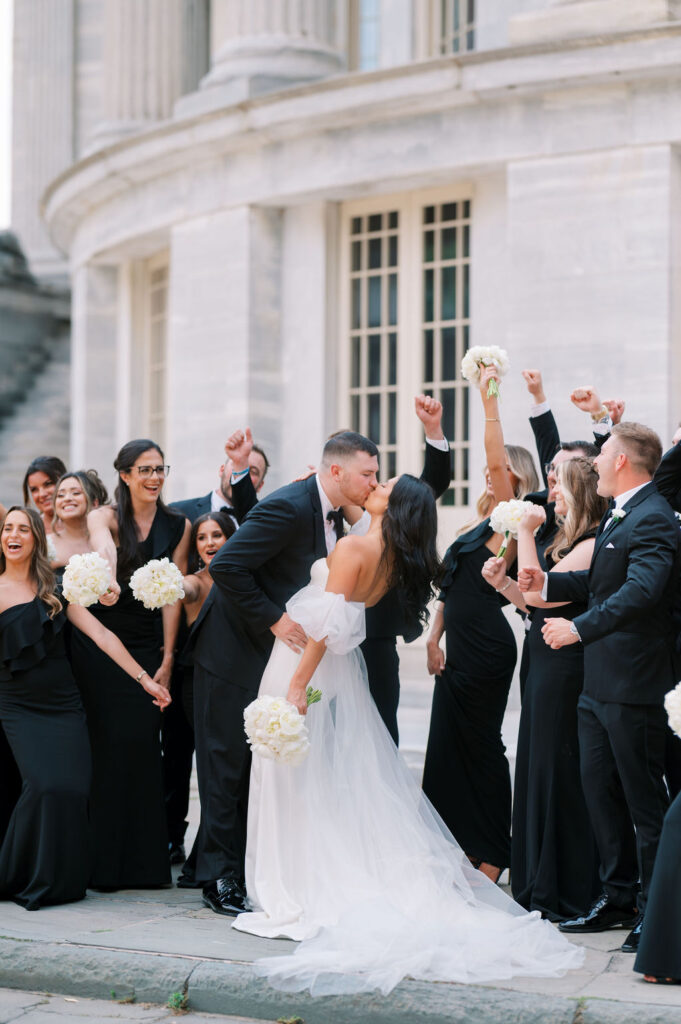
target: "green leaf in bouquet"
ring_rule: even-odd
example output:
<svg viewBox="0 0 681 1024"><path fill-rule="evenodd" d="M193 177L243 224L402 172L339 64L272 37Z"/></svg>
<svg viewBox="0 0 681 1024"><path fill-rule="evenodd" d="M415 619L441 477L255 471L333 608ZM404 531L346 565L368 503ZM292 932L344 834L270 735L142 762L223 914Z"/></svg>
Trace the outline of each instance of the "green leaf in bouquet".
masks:
<svg viewBox="0 0 681 1024"><path fill-rule="evenodd" d="M307 705L309 706L320 701L322 696L322 691L317 689L313 689L313 686L308 686L306 691L307 701Z"/></svg>

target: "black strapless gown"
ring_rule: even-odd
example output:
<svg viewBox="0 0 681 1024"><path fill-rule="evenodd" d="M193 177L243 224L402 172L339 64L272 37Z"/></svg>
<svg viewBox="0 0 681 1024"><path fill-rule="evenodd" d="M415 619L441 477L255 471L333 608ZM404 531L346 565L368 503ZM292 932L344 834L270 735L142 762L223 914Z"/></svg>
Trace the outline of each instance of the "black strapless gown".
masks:
<svg viewBox="0 0 681 1024"><path fill-rule="evenodd" d="M544 641L541 630L545 621L552 617L572 619L586 609L573 604L551 609L534 609L528 635L529 667L521 710L516 760L512 833L511 881L514 899L528 910L537 910L553 921L578 917L588 909L603 888L599 880L599 858L581 785L577 717L577 703L584 681L583 645L575 644L554 651Z"/></svg>
<svg viewBox="0 0 681 1024"><path fill-rule="evenodd" d="M675 799L666 814L656 858L638 951L633 970L640 973L681 980L681 793Z"/></svg>
<svg viewBox="0 0 681 1024"><path fill-rule="evenodd" d="M64 613L50 620L46 606L36 597L32 602L11 607L0 615L0 719L22 779L21 793L10 818L0 852L0 898L11 899L29 910L84 898L91 865L91 839L88 818L88 802L91 774L90 749L83 707L64 648Z"/></svg>
<svg viewBox="0 0 681 1024"><path fill-rule="evenodd" d="M93 755L93 779L90 810L94 837L94 858L91 886L99 889L144 888L165 885L171 882L161 757L161 712L144 689L107 657L84 635L74 628L71 640L72 663L85 708ZM162 612L148 610L132 596L128 580L119 580L122 596L113 608L95 604L89 610L109 629L116 634L136 660L153 677L162 660ZM171 557L184 531L184 518L159 509L147 539L139 545L139 565L153 558Z"/></svg>
<svg viewBox="0 0 681 1024"><path fill-rule="evenodd" d="M493 532L483 524L453 544L444 560L449 567L443 588L446 659L445 671L435 681L422 788L467 855L503 868L510 864L511 789L509 765L500 733L517 655L515 636L502 610L502 599L481 575L482 565L492 555L484 542ZM471 550L468 538L473 536L475 545Z"/></svg>

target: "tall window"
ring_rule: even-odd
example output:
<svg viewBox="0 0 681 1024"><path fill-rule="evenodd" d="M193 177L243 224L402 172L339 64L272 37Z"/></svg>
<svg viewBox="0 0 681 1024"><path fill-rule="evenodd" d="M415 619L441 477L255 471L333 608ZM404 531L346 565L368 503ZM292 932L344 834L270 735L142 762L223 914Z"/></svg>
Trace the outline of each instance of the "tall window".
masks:
<svg viewBox="0 0 681 1024"><path fill-rule="evenodd" d="M442 503L461 507L469 504L469 384L461 378L460 364L470 339L471 201L446 189L394 198L386 203L364 200L344 207L342 327L345 341L340 372L341 404L350 427L370 437L379 447L381 476L387 478L399 472L415 470L422 458L422 432L413 412L413 396L421 390L438 398L443 403L443 428L453 450L454 480Z"/></svg>
<svg viewBox="0 0 681 1024"><path fill-rule="evenodd" d="M349 0L349 42L348 65L351 70L373 70L379 66L380 46L380 0Z"/></svg>
<svg viewBox="0 0 681 1024"><path fill-rule="evenodd" d="M424 59L452 53L463 53L475 49L475 0L419 0L414 7L414 39L416 59Z"/></svg>
<svg viewBox="0 0 681 1024"><path fill-rule="evenodd" d="M147 379L147 417L150 437L163 447L165 443L166 419L166 380L167 358L166 345L167 325L168 264L165 257L149 260L148 271L147 313L148 317Z"/></svg>

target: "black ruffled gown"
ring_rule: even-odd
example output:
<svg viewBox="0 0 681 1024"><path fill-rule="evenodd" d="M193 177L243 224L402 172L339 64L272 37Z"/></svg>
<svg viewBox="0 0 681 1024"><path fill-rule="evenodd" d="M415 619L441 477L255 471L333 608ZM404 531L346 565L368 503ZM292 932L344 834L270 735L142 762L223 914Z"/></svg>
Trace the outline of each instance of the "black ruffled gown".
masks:
<svg viewBox="0 0 681 1024"><path fill-rule="evenodd" d="M485 542L493 535L488 519L455 541L445 556L445 577L440 597L444 604L446 659L444 672L435 681L422 788L468 856L504 868L510 864L511 789L509 765L500 733L517 655L515 636L501 608L505 602L480 574L483 564L492 555Z"/></svg>
<svg viewBox="0 0 681 1024"><path fill-rule="evenodd" d="M584 682L583 645L575 644L554 651L544 641L541 630L545 620L554 617L572 619L587 609L583 606L570 604L550 609L533 609L529 635L529 666L520 719L515 774L511 871L513 898L528 910L537 910L553 921L578 917L589 908L602 889L598 874L599 858L581 785L577 717L577 704ZM595 531L579 539L583 540L595 535Z"/></svg>
<svg viewBox="0 0 681 1024"><path fill-rule="evenodd" d="M107 657L83 634L74 628L71 641L72 663L85 708L93 755L93 779L90 810L94 837L94 858L91 886L98 889L143 888L165 885L171 882L161 756L161 712L144 689ZM163 637L161 610L147 610L131 593L128 579L118 579L122 594L113 608L95 604L89 610L120 639L134 658L153 677L161 662ZM184 518L159 507L147 539L138 546L140 566L153 558L171 557L184 532Z"/></svg>
<svg viewBox="0 0 681 1024"><path fill-rule="evenodd" d="M64 613L50 619L46 605L36 597L32 602L16 605L0 614L0 719L22 779L21 793L10 818L0 850L0 898L11 899L27 909L83 899L91 872L91 841L88 812L91 771L90 748L82 703L64 648Z"/></svg>

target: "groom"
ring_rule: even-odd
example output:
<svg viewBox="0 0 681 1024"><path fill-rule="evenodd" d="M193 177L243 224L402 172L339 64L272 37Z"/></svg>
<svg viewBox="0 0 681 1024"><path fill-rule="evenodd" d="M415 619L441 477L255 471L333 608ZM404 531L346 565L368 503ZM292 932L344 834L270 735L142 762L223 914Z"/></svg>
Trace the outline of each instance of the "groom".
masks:
<svg viewBox="0 0 681 1024"><path fill-rule="evenodd" d="M197 772L202 814L197 853L196 879L203 884L203 903L217 913L234 914L245 910L243 879L250 758L243 725L243 710L255 697L276 636L297 652L306 642L305 632L284 610L287 600L308 582L312 563L332 552L337 537L333 516L343 504L363 506L377 484L378 450L373 441L348 430L329 439L324 448L319 473L283 487L259 503L211 562L210 571L214 584L194 627L194 699Z"/></svg>

